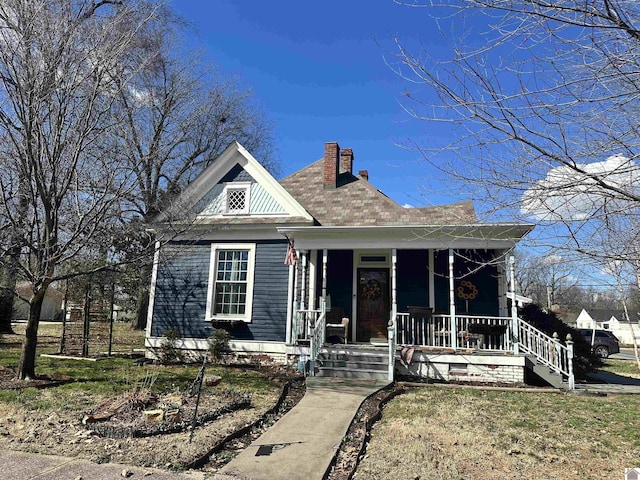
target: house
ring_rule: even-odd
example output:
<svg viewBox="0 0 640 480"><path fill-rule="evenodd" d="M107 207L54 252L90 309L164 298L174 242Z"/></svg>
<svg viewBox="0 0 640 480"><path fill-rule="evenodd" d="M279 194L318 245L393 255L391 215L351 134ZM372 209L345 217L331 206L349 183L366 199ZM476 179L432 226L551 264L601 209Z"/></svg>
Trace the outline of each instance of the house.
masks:
<svg viewBox="0 0 640 480"><path fill-rule="evenodd" d="M568 379L566 351L562 359L541 339L545 336L517 318L516 306L510 307L513 264L506 258L517 242L532 229L532 224L478 222L471 201L434 207L404 208L375 188L364 169L354 174L354 152L330 141L324 145L324 157L278 182L240 145L234 142L158 218L155 226L161 239L170 231L173 236L158 248L153 272L146 341L150 356L161 344L164 332L174 327L183 336L179 346L186 349L207 349L207 338L214 328L226 328L232 335L231 347L237 353L262 354L285 361L301 357L311 360L311 373L392 378L397 373L452 380L523 382L528 362L564 363L563 378ZM547 337L545 342L568 349Z"/></svg>
<svg viewBox="0 0 640 480"><path fill-rule="evenodd" d="M49 286L46 292L43 302L40 315L40 321L46 321L61 320L61 317L63 309L64 293L54 286ZM32 285L28 282L21 282L16 285L16 291L17 295L15 297L12 317L14 321L26 321L29 315L30 305L26 299L30 298L32 294Z"/></svg>
<svg viewBox="0 0 640 480"><path fill-rule="evenodd" d="M622 344L633 345L635 336L635 342L640 344L640 324L639 317L637 312L629 312L632 322L627 322L624 310L606 309L582 309L576 320L576 328L595 328L610 331L619 339Z"/></svg>

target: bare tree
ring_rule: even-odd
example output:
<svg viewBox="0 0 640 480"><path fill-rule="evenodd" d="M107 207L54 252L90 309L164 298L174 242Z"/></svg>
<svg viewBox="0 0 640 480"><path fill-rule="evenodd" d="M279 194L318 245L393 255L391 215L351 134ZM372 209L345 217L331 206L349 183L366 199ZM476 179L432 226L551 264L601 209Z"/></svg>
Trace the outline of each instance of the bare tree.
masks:
<svg viewBox="0 0 640 480"><path fill-rule="evenodd" d="M65 276L64 267L80 254L86 255L103 250L95 240L103 225L119 212L118 203L128 187L127 169L105 154L104 138L114 127L113 107L118 89L115 79L127 74L120 66L140 27L157 13L153 5L112 0L4 0L0 5L0 135L3 139L0 178L0 217L9 234L3 236L3 253L14 259L13 269L32 286L29 315L18 374L21 379L34 378L38 326L43 299L50 284ZM17 259L11 252L20 251Z"/></svg>
<svg viewBox="0 0 640 480"><path fill-rule="evenodd" d="M577 252L603 264L616 259L636 264L640 197L637 156L640 137L637 124L640 71L640 4L629 0L526 0L468 0L464 2L430 1L400 2L411 8L425 7L424 12L453 44L448 59L423 49L412 49L397 39L397 55L390 62L413 86L405 95L404 107L416 118L449 124L452 134L439 144L414 144L432 166L436 167L452 181L460 182L469 196L483 199L490 212L533 220L548 228L536 230L537 241L562 249L566 258Z"/></svg>
<svg viewBox="0 0 640 480"><path fill-rule="evenodd" d="M140 42L130 52L134 58L141 55L153 59L119 86L116 108L121 121L114 132L112 150L132 172L131 188L121 204L127 221L150 222L182 188L208 165L235 139L251 150L272 173L278 168L273 156L273 144L271 126L252 98L251 93L238 87L232 78L221 75L201 59L181 47L182 23L166 14L160 20L146 25ZM138 263L131 271L138 285L137 292L132 292L138 300L135 327L145 328L148 285L151 275L149 257L146 262ZM143 236L142 241L131 244L135 250L153 245L153 239ZM125 255L136 254L129 248Z"/></svg>
<svg viewBox="0 0 640 480"><path fill-rule="evenodd" d="M405 106L414 117L449 124L458 136L440 145L417 145L426 160L454 181L460 182L471 196L481 196L494 211L538 222L537 241L554 247L564 255L593 262L595 268L620 267L628 274L637 270L640 260L638 252L640 201L638 152L640 137L637 120L640 89L640 4L632 0L490 0L399 2L409 7L423 7L445 34L462 25L470 28L452 40L452 56L443 60L426 51L407 48L398 40L394 68L417 88L407 92Z"/></svg>

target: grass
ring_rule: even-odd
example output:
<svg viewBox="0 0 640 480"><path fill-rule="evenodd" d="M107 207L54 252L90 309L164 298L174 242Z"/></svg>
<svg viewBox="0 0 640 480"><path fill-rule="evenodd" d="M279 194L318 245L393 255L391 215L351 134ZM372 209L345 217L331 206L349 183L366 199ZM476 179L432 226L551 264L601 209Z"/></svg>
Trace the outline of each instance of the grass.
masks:
<svg viewBox="0 0 640 480"><path fill-rule="evenodd" d="M96 361L72 360L37 356L35 372L39 375L67 375L75 381L57 387L40 390L29 388L20 391L12 390L0 390L0 403L11 403L23 406L28 410L51 411L58 409L82 411L106 397L151 384L151 390L159 394L177 390L184 391L190 386L200 368L199 364L159 366L152 365L136 366L133 359L115 356ZM244 392L250 392L255 395L270 395L278 387L263 375L251 370L218 366L207 366L207 374L221 375L225 387ZM16 335L4 335L0 342L0 365L16 369L19 363L21 343L24 332L24 325L18 325L15 329ZM114 352L129 352L143 348L144 331L132 331L128 324L116 323L114 327ZM60 324L42 324L39 329L38 353L58 353L61 328Z"/></svg>
<svg viewBox="0 0 640 480"><path fill-rule="evenodd" d="M496 392L477 390L453 390L430 387L411 390L387 405L381 422L374 428L366 456L358 470L358 479L401 478L447 479L455 478L493 479L498 478L594 479L601 478L623 478L624 468L636 467L640 452L640 430L636 419L640 406L640 396L631 395L599 397L542 393Z"/></svg>

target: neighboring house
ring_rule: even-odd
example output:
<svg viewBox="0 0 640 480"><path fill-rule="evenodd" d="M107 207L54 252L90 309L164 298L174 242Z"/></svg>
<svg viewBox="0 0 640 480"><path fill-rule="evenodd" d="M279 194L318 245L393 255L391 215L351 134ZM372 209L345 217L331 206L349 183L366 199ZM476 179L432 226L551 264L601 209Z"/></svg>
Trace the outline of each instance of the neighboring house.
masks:
<svg viewBox="0 0 640 480"><path fill-rule="evenodd" d="M576 328L594 328L610 331L619 339L622 344L630 345L634 343L634 335L637 343L640 343L640 325L638 312L630 311L631 323L626 320L624 310L602 309L582 309L576 320Z"/></svg>
<svg viewBox="0 0 640 480"><path fill-rule="evenodd" d="M63 307L64 293L60 291L53 286L49 286L46 292L43 302L40 317L40 321L53 321L55 318L61 320L62 309ZM27 320L29 313L29 303L23 299L31 297L31 285L27 282L21 282L15 287L19 296L14 297L13 320Z"/></svg>
<svg viewBox="0 0 640 480"><path fill-rule="evenodd" d="M153 273L146 341L151 356L162 343L164 332L173 327L182 335L181 347L189 349L205 349L213 328L224 327L232 334L231 348L236 352L267 355L286 361L305 355L326 375L380 376L393 376L394 365L405 374L451 379L510 382L523 382L526 360L517 337L533 338L529 327L518 319L509 302L507 254L533 226L520 223L478 223L471 201L435 207L403 208L370 184L366 169L354 175L352 149L341 149L336 142L325 143L324 157L278 182L240 145L234 142L202 173L154 223L160 239L169 232L180 232L158 250ZM341 346L341 365L332 365L330 342ZM349 371L348 356L360 359L360 365ZM373 360L369 368L361 366L366 354ZM326 323L332 324L331 334L326 336ZM388 362L392 354L398 361Z"/></svg>

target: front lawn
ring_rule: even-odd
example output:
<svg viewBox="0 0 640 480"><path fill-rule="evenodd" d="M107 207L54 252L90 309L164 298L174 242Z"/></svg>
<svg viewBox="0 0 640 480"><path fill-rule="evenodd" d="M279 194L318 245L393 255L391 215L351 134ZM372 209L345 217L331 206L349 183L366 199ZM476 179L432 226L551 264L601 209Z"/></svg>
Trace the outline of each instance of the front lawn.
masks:
<svg viewBox="0 0 640 480"><path fill-rule="evenodd" d="M390 402L384 411L382 420L374 427L366 456L358 468L358 479L447 479L472 478L477 480L498 478L591 479L624 478L624 468L638 467L640 456L640 395L581 396L576 394L530 393L425 387L412 389Z"/></svg>
<svg viewBox="0 0 640 480"><path fill-rule="evenodd" d="M201 364L179 365L136 365L136 359L129 356L116 356L96 361L62 359L37 356L36 373L40 375L64 375L71 378L69 383L47 388L0 389L0 448L85 458L99 462L117 462L136 465L181 468L200 457L225 436L258 419L276 403L288 374L275 369L265 370L216 365L207 366L206 374L223 377L218 385L203 387L199 416L208 415L207 408L219 409L226 399L235 400L247 394L251 400L250 406L222 416L198 427L190 444L188 431L144 438L108 438L91 432L91 425L83 425L81 421L85 415L95 413L102 405L121 404L123 398L157 398L160 404L169 400L178 407L187 404L189 388L198 373ZM3 335L0 339L0 367L16 369L19 363L20 349L24 327L18 326L16 335ZM128 324L116 324L114 352L129 353L143 346L144 332L131 331ZM38 353L56 353L59 347L60 325L45 324L40 327ZM159 407L141 405L140 410ZM135 419L143 413L136 410ZM180 420L190 422L186 415Z"/></svg>

